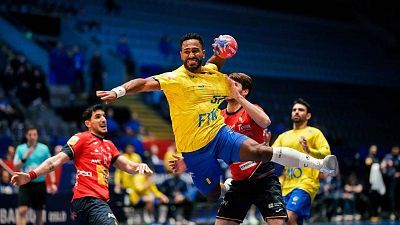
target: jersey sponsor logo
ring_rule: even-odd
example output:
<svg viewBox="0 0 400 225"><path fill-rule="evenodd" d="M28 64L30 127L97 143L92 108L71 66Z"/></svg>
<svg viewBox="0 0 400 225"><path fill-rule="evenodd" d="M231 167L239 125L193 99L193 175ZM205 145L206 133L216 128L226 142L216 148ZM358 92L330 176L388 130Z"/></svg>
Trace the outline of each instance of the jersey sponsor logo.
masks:
<svg viewBox="0 0 400 225"><path fill-rule="evenodd" d="M91 152L89 153L92 155L101 155L102 154L97 148L95 149Z"/></svg>
<svg viewBox="0 0 400 225"><path fill-rule="evenodd" d="M298 178L300 178L302 175L302 170L301 168L297 168L289 167L291 168L287 168L286 171L287 174L289 179Z"/></svg>
<svg viewBox="0 0 400 225"><path fill-rule="evenodd" d="M257 165L258 164L253 161L248 161L248 162L241 164L239 167L242 171L248 169Z"/></svg>
<svg viewBox="0 0 400 225"><path fill-rule="evenodd" d="M213 96L213 97L211 101L212 104L218 104L218 105L228 96Z"/></svg>
<svg viewBox="0 0 400 225"><path fill-rule="evenodd" d="M200 127L205 123L207 123L208 126L210 123L218 118L218 109L215 108L210 111L211 112L199 114L198 119L199 117L198 126L199 127Z"/></svg>
<svg viewBox="0 0 400 225"><path fill-rule="evenodd" d="M243 132L247 130L251 130L252 128L250 124L239 124L237 125L238 129L239 132Z"/></svg>
<svg viewBox="0 0 400 225"><path fill-rule="evenodd" d="M67 144L73 146L77 143L80 138L77 136L75 135L71 137L67 142Z"/></svg>
<svg viewBox="0 0 400 225"><path fill-rule="evenodd" d="M90 172L85 171L81 170L77 170L77 176L81 175L84 176L92 177L92 173Z"/></svg>
<svg viewBox="0 0 400 225"><path fill-rule="evenodd" d="M101 162L101 160L97 159L93 159L92 158L91 163L96 164L100 164Z"/></svg>
<svg viewBox="0 0 400 225"><path fill-rule="evenodd" d="M271 208L269 209L276 207L280 207L282 206L282 203L278 202L274 203L270 203L268 204L268 208ZM281 210L277 210L276 212L278 212L283 209L281 208L279 209Z"/></svg>

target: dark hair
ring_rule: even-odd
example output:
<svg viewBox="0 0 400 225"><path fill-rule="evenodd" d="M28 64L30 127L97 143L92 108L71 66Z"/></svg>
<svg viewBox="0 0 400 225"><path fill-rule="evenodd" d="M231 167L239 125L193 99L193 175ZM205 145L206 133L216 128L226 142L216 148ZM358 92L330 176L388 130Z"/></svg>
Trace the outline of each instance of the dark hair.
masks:
<svg viewBox="0 0 400 225"><path fill-rule="evenodd" d="M293 102L293 105L298 104L304 105L307 109L307 113L311 113L311 108L310 104L301 98L297 99Z"/></svg>
<svg viewBox="0 0 400 225"><path fill-rule="evenodd" d="M244 73L232 73L228 76L233 80L241 84L242 85L242 89L248 89L249 91L248 95L245 97L249 96L252 90L253 86L252 82L252 78L248 75Z"/></svg>
<svg viewBox="0 0 400 225"><path fill-rule="evenodd" d="M27 134L30 130L34 130L38 131L38 128L34 126L30 125L31 126L27 126L25 130L25 134Z"/></svg>
<svg viewBox="0 0 400 225"><path fill-rule="evenodd" d="M92 116L93 112L98 111L96 110L100 110L104 111L104 106L100 104L96 104L96 105L91 106L86 109L83 113L82 116L82 122L85 122L86 120L90 120L90 119Z"/></svg>
<svg viewBox="0 0 400 225"><path fill-rule="evenodd" d="M189 33L185 34L185 35L181 37L180 42L180 46L182 49L182 45L184 41L192 39L198 40L202 48L203 48L204 43L203 39L199 34L195 33Z"/></svg>

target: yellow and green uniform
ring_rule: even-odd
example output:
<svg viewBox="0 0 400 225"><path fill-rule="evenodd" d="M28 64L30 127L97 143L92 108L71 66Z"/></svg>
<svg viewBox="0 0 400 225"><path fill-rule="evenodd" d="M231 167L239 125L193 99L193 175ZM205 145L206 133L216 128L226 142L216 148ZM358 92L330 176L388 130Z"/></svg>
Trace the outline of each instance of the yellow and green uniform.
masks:
<svg viewBox="0 0 400 225"><path fill-rule="evenodd" d="M217 134L221 127L225 125L223 116L222 116L218 107L225 97L230 95L229 83L225 74L219 72L216 65L209 63L202 67L202 73L193 73L189 71L183 66L173 71L154 76L154 77L160 84L161 88L166 96L169 104L173 130L175 135L176 145L179 152L193 152L207 145Z"/></svg>
<svg viewBox="0 0 400 225"><path fill-rule="evenodd" d="M133 184L133 175L119 169L116 169L115 174L114 181L116 182L113 182L117 184L119 183L123 189L125 189L132 188ZM129 160L133 162L140 163L142 162L142 160L139 154L135 153L128 154L124 153L123 155Z"/></svg>
<svg viewBox="0 0 400 225"><path fill-rule="evenodd" d="M301 152L309 155L315 158L322 159L327 155L331 154L329 145L326 139L322 133L319 129L312 127L308 126L304 128L297 130L290 130L279 135L273 146L278 147L287 147L292 148ZM309 194L312 200L314 198L319 188L319 171L315 169L309 168L285 167L284 173L280 178L282 186L282 192L283 196L287 195L295 189L299 189L303 190ZM301 137L305 137L310 151L310 153L305 152L302 147L299 141Z"/></svg>
<svg viewBox="0 0 400 225"><path fill-rule="evenodd" d="M157 198L159 198L164 194L159 191L157 187L153 181L150 182L152 182L147 188L146 185L148 179L147 175L139 174L134 174L133 177L132 182L133 180L133 186L131 187L131 191L129 197L130 200L133 205L136 205L142 197L150 195L152 195Z"/></svg>

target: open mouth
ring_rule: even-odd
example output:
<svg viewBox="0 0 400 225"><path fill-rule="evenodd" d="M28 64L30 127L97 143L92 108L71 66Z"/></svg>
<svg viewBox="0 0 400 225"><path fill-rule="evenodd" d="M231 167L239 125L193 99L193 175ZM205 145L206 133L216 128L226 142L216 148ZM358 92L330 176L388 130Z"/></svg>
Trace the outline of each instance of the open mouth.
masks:
<svg viewBox="0 0 400 225"><path fill-rule="evenodd" d="M199 63L198 62L198 60L196 59L189 59L187 60L188 64L190 64L191 65Z"/></svg>

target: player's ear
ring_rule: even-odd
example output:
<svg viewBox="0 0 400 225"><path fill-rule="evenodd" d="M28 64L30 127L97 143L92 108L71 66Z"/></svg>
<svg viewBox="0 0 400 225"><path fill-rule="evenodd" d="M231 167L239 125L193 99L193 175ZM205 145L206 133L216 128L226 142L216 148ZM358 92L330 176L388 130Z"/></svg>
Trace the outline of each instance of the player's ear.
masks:
<svg viewBox="0 0 400 225"><path fill-rule="evenodd" d="M91 120L85 120L84 122L85 126L89 128L91 124L90 121Z"/></svg>
<svg viewBox="0 0 400 225"><path fill-rule="evenodd" d="M246 96L249 94L249 89L244 89L243 91L242 89L242 93L245 97Z"/></svg>
<svg viewBox="0 0 400 225"><path fill-rule="evenodd" d="M307 113L306 117L308 121L310 118L311 120L312 115L311 117L311 113Z"/></svg>

